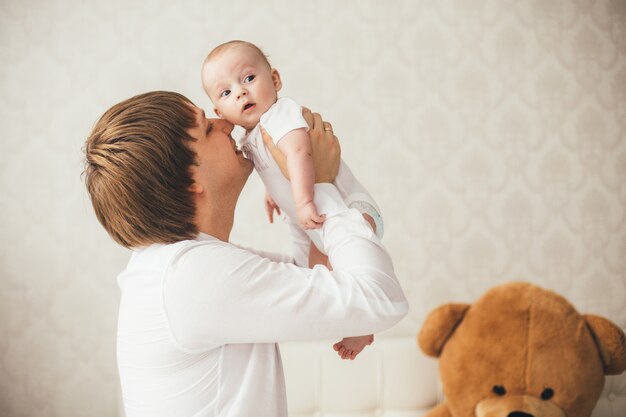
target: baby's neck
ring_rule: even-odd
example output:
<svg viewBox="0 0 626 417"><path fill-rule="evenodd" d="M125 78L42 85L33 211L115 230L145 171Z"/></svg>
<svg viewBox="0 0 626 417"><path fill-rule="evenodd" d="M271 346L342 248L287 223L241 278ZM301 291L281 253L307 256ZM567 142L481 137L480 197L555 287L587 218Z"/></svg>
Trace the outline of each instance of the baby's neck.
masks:
<svg viewBox="0 0 626 417"><path fill-rule="evenodd" d="M239 125L240 127L244 129L246 135L248 135L255 127L259 125L260 121L260 119L255 122L254 125L248 127Z"/></svg>
<svg viewBox="0 0 626 417"><path fill-rule="evenodd" d="M241 126L245 131L245 134L248 135L260 122L260 117L253 126L249 127ZM262 112L262 115L266 113L274 104L276 104L278 97L276 97L276 98L270 106Z"/></svg>

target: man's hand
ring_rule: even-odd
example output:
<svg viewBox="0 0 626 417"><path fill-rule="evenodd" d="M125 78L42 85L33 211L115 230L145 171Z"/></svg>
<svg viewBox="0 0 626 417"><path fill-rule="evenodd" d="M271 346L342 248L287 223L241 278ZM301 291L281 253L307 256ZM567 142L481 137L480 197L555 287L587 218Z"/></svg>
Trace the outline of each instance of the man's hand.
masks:
<svg viewBox="0 0 626 417"><path fill-rule="evenodd" d="M289 180L290 179L289 174L287 169L286 156L278 148L273 141L271 137L261 125L260 130L264 143L266 147L270 152L272 156L276 162L284 176Z"/></svg>
<svg viewBox="0 0 626 417"><path fill-rule="evenodd" d="M337 137L334 135L331 124L323 121L319 113L312 113L308 108L303 108L303 116L310 128L308 133L311 143L312 153L315 169L315 183L332 182L337 175L339 168L341 150ZM261 127L261 132L264 143L286 178L290 179L285 156L275 145L270 135Z"/></svg>

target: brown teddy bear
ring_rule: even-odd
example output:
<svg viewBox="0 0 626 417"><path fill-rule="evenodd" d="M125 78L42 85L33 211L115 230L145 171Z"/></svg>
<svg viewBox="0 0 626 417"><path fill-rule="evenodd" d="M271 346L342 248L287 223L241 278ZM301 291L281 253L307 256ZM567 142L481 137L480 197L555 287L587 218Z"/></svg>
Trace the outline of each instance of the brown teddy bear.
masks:
<svg viewBox="0 0 626 417"><path fill-rule="evenodd" d="M621 374L626 368L626 339L623 331L607 319L591 315L580 315L562 296L528 283L509 283L491 289L474 304L449 304L438 307L427 318L418 336L419 347L428 355L439 358L439 368L446 400L429 412L428 417L589 417L601 393L606 375Z"/></svg>

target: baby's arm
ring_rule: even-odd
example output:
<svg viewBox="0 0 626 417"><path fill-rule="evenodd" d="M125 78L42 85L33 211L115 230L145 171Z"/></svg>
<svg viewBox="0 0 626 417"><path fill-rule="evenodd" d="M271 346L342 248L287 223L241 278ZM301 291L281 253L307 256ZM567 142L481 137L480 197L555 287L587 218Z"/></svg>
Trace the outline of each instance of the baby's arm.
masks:
<svg viewBox="0 0 626 417"><path fill-rule="evenodd" d="M309 138L305 130L301 128L288 132L278 143L278 147L285 155L291 183L292 192L294 199L300 226L304 229L315 229L320 228L324 220L323 216L319 215L313 200L314 196L313 188L315 181L315 173Z"/></svg>

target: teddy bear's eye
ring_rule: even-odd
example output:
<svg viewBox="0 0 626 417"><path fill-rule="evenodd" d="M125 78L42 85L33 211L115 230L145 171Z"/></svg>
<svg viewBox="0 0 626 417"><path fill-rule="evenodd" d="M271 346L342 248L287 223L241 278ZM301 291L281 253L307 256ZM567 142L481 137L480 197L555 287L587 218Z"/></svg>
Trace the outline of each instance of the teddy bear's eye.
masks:
<svg viewBox="0 0 626 417"><path fill-rule="evenodd" d="M502 396L506 394L506 390L504 386L500 385L495 385L494 387L493 385L492 391L497 395Z"/></svg>
<svg viewBox="0 0 626 417"><path fill-rule="evenodd" d="M553 389L549 388L547 388L543 390L541 394L541 399L544 400L548 400L552 398L554 394L554 393Z"/></svg>

